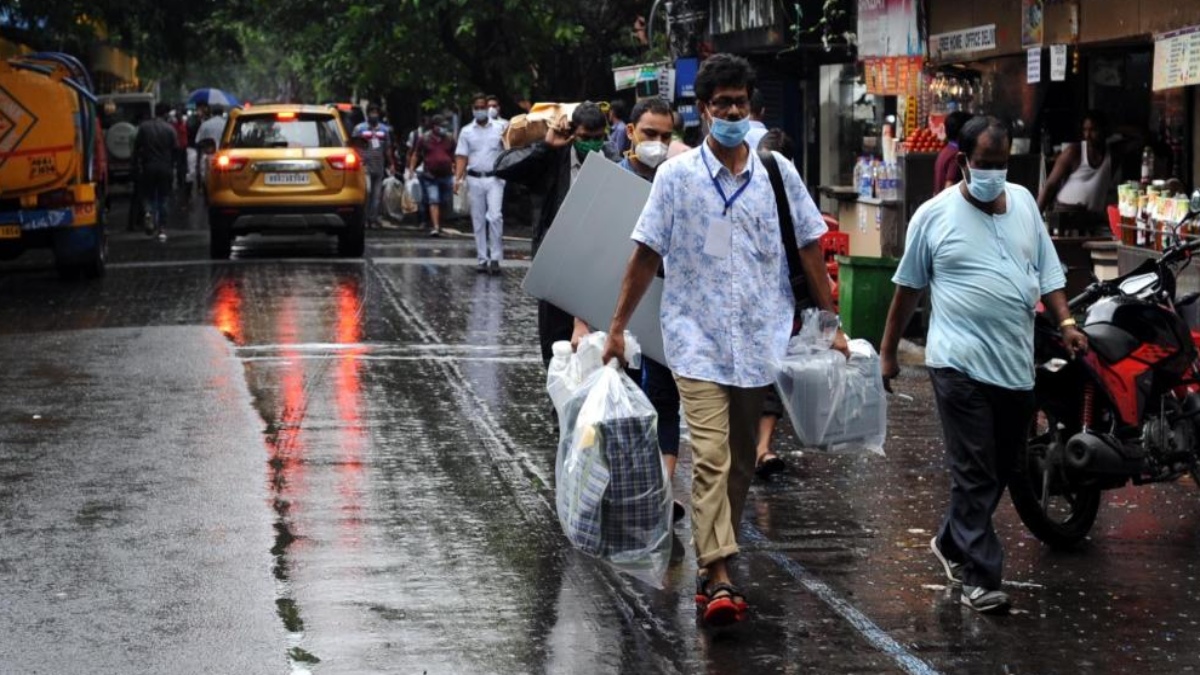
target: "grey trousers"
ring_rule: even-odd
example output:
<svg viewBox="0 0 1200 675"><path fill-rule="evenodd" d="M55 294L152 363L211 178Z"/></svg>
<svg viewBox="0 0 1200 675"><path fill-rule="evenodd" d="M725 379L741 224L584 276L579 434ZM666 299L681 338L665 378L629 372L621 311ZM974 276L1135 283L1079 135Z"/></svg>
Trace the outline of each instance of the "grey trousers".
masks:
<svg viewBox="0 0 1200 675"><path fill-rule="evenodd" d="M930 368L930 373L944 436L947 458L952 480L950 502L938 535L938 547L947 559L964 564L964 584L994 590L1000 588L1004 556L1002 545L992 524L992 518L1014 469L1018 450L1026 443L1035 404L1033 392L1010 390L976 381L956 370L945 368Z"/></svg>
<svg viewBox="0 0 1200 675"><path fill-rule="evenodd" d="M378 173L370 172L368 175L368 195L366 221L370 224L379 221L383 195L383 183L386 177L386 173Z"/></svg>

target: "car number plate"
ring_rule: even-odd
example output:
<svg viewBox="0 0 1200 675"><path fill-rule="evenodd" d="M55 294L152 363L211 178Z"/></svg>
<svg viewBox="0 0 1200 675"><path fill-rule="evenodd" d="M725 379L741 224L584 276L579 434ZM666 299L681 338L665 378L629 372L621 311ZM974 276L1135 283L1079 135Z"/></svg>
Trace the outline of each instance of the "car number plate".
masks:
<svg viewBox="0 0 1200 675"><path fill-rule="evenodd" d="M21 236L21 228L17 225L0 225L0 239L19 239Z"/></svg>
<svg viewBox="0 0 1200 675"><path fill-rule="evenodd" d="M303 172L294 172L290 173L266 173L264 181L266 185L308 185L311 179L310 174Z"/></svg>

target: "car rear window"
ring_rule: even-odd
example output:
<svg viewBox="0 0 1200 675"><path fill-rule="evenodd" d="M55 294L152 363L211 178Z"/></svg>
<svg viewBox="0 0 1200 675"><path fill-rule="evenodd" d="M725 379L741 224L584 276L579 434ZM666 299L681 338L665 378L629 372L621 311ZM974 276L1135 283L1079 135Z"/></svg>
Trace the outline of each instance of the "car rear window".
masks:
<svg viewBox="0 0 1200 675"><path fill-rule="evenodd" d="M336 119L331 115L298 113L294 118L281 119L278 114L273 113L268 115L242 115L237 118L228 147L235 148L301 148L340 147L344 145Z"/></svg>

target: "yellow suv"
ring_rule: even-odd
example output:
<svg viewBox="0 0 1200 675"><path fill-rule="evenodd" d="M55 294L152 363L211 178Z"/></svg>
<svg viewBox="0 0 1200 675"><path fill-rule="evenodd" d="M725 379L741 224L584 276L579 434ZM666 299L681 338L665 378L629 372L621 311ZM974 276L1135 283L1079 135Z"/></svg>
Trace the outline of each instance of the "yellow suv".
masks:
<svg viewBox="0 0 1200 675"><path fill-rule="evenodd" d="M348 144L348 136L334 107L290 105L266 105L230 113L217 154L212 158L207 183L211 256L215 259L228 259L235 236L254 233L291 233L299 231L317 231L337 235L339 255L357 257L364 253L367 185L361 158Z"/></svg>

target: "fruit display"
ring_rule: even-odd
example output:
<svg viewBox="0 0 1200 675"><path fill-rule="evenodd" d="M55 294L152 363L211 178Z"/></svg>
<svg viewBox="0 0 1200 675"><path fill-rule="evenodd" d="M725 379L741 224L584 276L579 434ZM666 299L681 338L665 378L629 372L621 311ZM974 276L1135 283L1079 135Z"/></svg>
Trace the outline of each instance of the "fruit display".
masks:
<svg viewBox="0 0 1200 675"><path fill-rule="evenodd" d="M907 152L912 153L936 153L940 151L945 144L945 142L937 137L931 129L927 128L922 128L917 131L904 142L904 146Z"/></svg>

